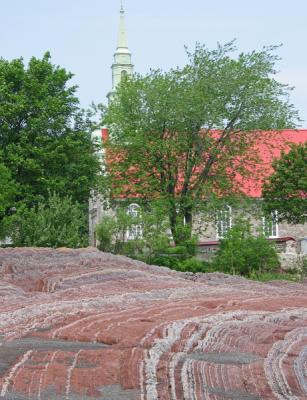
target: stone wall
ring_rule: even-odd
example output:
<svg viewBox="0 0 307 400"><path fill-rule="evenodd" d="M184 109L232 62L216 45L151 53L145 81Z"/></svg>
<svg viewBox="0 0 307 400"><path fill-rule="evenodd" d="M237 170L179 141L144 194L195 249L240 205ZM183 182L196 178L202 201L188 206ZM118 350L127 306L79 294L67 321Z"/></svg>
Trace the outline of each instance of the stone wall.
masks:
<svg viewBox="0 0 307 400"><path fill-rule="evenodd" d="M216 225L214 219L214 215L209 216L204 214L196 214L193 219L193 230L199 237L200 242L199 251L199 258L205 261L210 260L216 252L218 248L218 242ZM294 225L283 222L278 223L278 237L283 238L290 237L295 240L281 241L276 241L276 247L278 252L286 255L284 259L287 260L293 259L294 255L301 252L301 244L300 239L307 236L307 224L300 224ZM93 247L98 245L95 234L95 228L104 214L114 214L114 210L104 207L106 202L102 197L93 195L90 200L89 209L89 221L90 243ZM262 231L263 222L260 209L261 203L257 202L248 209L244 208L240 209L234 209L232 213L232 220L239 216L244 216L250 219L254 235ZM283 266L286 262L282 261Z"/></svg>
<svg viewBox="0 0 307 400"><path fill-rule="evenodd" d="M194 232L199 236L200 242L213 241L218 240L216 224L212 221L215 217L211 217L211 221L206 221L205 217L199 214L199 215L194 216L193 227ZM307 224L289 224L285 222L278 222L278 237L290 237L294 238L296 242L295 246L297 247L295 251L300 252L300 239L301 239L307 236ZM232 214L233 216L233 221L238 215L247 217L250 221L252 226L252 230L255 235L262 231L262 226L263 226L261 214L259 213L258 219L255 212L248 212L242 213L241 210L234 210Z"/></svg>

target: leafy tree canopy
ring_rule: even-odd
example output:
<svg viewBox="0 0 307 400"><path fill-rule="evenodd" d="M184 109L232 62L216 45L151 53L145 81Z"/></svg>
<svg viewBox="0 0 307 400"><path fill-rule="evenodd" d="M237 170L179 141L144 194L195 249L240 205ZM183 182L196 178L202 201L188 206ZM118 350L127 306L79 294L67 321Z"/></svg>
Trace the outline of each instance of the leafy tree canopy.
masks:
<svg viewBox="0 0 307 400"><path fill-rule="evenodd" d="M63 68L52 65L50 58L50 53L46 53L42 59L32 58L26 67L22 59L7 61L0 58L0 147L3 153L3 162L10 171L12 177L18 185L18 194L15 200L17 209L22 203L28 206L37 204L40 199L48 197L48 191L56 191L60 197L67 195L71 196L73 200L86 205L88 200L90 188L94 185L99 166L94 151L90 136L90 125L86 114L80 110L75 87L68 84L73 75Z"/></svg>
<svg viewBox="0 0 307 400"><path fill-rule="evenodd" d="M266 183L264 187L263 195L264 199L264 209L268 214L277 210L279 220L285 220L290 223L303 223L307 222L307 143L298 145L292 145L291 149L288 154L283 153L280 159L276 160L273 164L274 172Z"/></svg>
<svg viewBox="0 0 307 400"><path fill-rule="evenodd" d="M16 193L16 186L14 182L12 181L10 172L0 161L0 212L0 216L3 215L6 209L12 202Z"/></svg>
<svg viewBox="0 0 307 400"><path fill-rule="evenodd" d="M16 213L9 219L11 236L13 241L14 246L59 247L70 247L74 248L86 246L88 242L88 237L85 229L86 223L86 217L79 204L72 201L70 196L61 197L53 193L43 202L39 202L36 206L29 209L24 205L18 209Z"/></svg>
<svg viewBox="0 0 307 400"><path fill-rule="evenodd" d="M161 200L169 218L171 230L176 243L186 239L180 233L182 224L191 225L193 212L212 196L230 196L239 191L235 184L234 174L239 173L244 177L252 171L246 167L254 162L256 155L246 151L258 139L255 130L270 130L294 127L298 114L288 100L288 95L291 88L274 80L276 58L273 47L240 55L235 59L231 55L235 48L232 42L211 51L201 45L197 44L194 52L188 52L189 62L182 68L178 68L165 72L158 70L152 71L145 76L136 75L123 79L117 90L114 99L105 112L103 121L110 127L110 137L107 144L109 157L109 176L114 196L137 194L145 198L157 198Z"/></svg>

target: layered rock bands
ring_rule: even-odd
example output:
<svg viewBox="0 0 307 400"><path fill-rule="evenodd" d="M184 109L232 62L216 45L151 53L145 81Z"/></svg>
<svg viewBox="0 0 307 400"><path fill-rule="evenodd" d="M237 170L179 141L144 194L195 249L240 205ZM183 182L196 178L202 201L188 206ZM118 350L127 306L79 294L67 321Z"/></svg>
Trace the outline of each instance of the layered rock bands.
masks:
<svg viewBox="0 0 307 400"><path fill-rule="evenodd" d="M307 399L307 285L287 282L260 283L221 274L185 274L100 252L92 248L80 250L58 249L0 249L0 399L65 399L88 400L100 399L117 400L208 400Z"/></svg>

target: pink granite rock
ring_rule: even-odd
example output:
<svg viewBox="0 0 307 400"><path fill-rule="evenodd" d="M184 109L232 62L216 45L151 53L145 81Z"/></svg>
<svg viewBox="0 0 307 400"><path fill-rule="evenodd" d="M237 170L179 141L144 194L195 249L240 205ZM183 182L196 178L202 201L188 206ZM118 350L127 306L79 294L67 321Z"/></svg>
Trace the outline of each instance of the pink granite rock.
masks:
<svg viewBox="0 0 307 400"><path fill-rule="evenodd" d="M221 274L185 274L100 252L92 248L79 250L61 249L28 249L0 249L0 399L64 399L153 400L204 399L208 400L307 399L307 285L286 282L260 283Z"/></svg>

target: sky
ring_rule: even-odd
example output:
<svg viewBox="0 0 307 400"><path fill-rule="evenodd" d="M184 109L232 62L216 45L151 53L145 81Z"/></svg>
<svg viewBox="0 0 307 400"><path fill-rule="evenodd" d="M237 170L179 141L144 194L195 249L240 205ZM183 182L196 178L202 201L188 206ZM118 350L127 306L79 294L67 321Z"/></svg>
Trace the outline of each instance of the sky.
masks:
<svg viewBox="0 0 307 400"><path fill-rule="evenodd" d="M187 62L184 46L193 49L197 41L212 49L216 47L217 42L224 43L236 38L239 51L259 50L265 45L273 45L284 44L277 53L282 59L277 65L279 81L296 87L291 96L291 101L299 111L302 121L301 126L307 129L307 53L306 49L307 35L307 0L136 0L123 0L126 16L128 44L132 54L135 71L145 75L152 68L160 68L164 70L183 65ZM0 57L10 60L16 58L23 57L26 63L32 55L41 58L46 51L50 51L53 63L64 67L74 74L73 83L78 85L78 96L83 107L88 107L91 102L106 103L106 94L111 90L111 65L116 47L120 4L120 0L0 0L1 23L0 28Z"/></svg>

